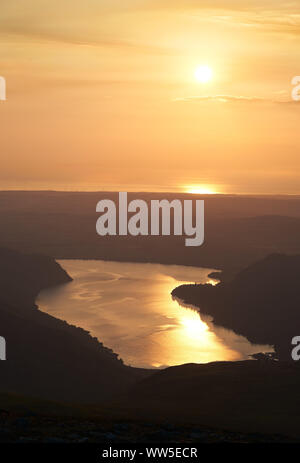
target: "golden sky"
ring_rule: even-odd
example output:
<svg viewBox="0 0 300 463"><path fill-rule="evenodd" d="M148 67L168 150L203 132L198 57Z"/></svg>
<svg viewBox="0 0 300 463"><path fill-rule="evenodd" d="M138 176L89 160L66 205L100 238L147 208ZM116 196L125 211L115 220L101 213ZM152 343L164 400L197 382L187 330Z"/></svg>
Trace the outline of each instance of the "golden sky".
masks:
<svg viewBox="0 0 300 463"><path fill-rule="evenodd" d="M7 101L0 103L1 164L0 188L37 188L144 191L180 191L197 188L226 193L275 193L300 194L300 133L299 129L300 103L291 100L292 78L300 74L300 16L299 1L254 0L0 0L0 75L7 79ZM194 77L198 66L209 66L213 76L209 82L201 83Z"/></svg>

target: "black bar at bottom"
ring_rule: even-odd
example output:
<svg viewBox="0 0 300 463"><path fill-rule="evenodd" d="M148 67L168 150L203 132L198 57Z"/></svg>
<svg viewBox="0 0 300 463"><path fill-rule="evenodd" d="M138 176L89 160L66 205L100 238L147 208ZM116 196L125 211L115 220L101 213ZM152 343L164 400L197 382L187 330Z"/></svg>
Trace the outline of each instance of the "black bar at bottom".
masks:
<svg viewBox="0 0 300 463"><path fill-rule="evenodd" d="M273 454L278 458L282 457L286 461L291 451L291 455L300 450L300 444L249 444L245 443L221 444L159 444L157 443L141 444L40 444L20 443L22 444L0 444L0 453L1 457L5 455L6 461L27 462L26 461L43 463L50 460L54 463L67 462L94 463L117 462L168 461L205 462L215 458L223 460L227 455L231 462L236 461L242 462L246 456L249 458L260 458L267 451L269 459Z"/></svg>

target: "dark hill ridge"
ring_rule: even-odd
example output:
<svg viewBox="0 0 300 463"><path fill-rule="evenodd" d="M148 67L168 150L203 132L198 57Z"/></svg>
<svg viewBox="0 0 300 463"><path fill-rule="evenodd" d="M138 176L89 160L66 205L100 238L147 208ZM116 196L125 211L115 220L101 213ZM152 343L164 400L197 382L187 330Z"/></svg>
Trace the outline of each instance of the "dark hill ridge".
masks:
<svg viewBox="0 0 300 463"><path fill-rule="evenodd" d="M186 247L182 236L125 236L117 237L111 236L101 237L96 233L95 226L99 213L96 213L96 204L102 199L111 199L118 202L118 193L108 192L81 193L40 191L32 192L0 192L0 213L3 218L0 229L0 242L3 246L22 251L40 253L59 259L98 259L137 262L148 262L166 264L189 265L220 269L224 270L223 277L230 278L244 267L272 253L295 254L300 253L300 196L269 196L201 195L161 193L129 193L128 199L143 199L149 203L153 199L205 200L205 243L199 247Z"/></svg>
<svg viewBox="0 0 300 463"><path fill-rule="evenodd" d="M148 420L167 421L175 425L179 423L192 423L200 428L202 425L211 426L243 432L284 434L300 438L299 390L300 386L300 365L295 362L285 362L248 360L237 362L215 362L201 365L193 364L188 364L172 367L162 370L139 382L132 390L123 404L119 404L119 411L141 419L147 417ZM131 410L126 409L126 404L131 403Z"/></svg>
<svg viewBox="0 0 300 463"><path fill-rule="evenodd" d="M34 302L41 289L66 283L73 280L62 267L53 259L43 255L38 255L24 254L10 249L0 248L0 300L21 310L26 307L31 308L35 306Z"/></svg>
<svg viewBox="0 0 300 463"><path fill-rule="evenodd" d="M231 282L222 282L214 287L210 285L183 285L176 288L172 291L172 295L187 304L191 304L200 308L201 312L213 316L214 323L232 329L236 332L248 338L251 342L274 345L279 359L291 360L291 339L295 336L300 335L300 289L299 285L300 273L300 255L293 256L274 254L252 265L238 273Z"/></svg>
<svg viewBox="0 0 300 463"><path fill-rule="evenodd" d="M145 376L145 371L131 368L124 365L117 355L83 329L68 324L38 310L34 302L39 291L44 288L59 284L66 283L71 280L65 271L51 258L43 256L27 255L0 248L0 335L5 337L7 345L7 360L0 362L1 376L0 390L59 400L89 402L100 401L113 394L127 389L136 379Z"/></svg>

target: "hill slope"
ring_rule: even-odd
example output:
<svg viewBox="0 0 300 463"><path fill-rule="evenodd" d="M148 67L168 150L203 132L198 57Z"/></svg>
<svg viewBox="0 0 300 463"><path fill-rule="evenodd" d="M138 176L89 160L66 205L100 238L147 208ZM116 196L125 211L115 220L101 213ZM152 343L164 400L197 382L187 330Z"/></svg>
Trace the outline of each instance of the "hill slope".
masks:
<svg viewBox="0 0 300 463"><path fill-rule="evenodd" d="M86 402L101 401L107 397L125 390L146 372L125 366L110 349L105 348L97 339L93 338L84 330L70 325L38 310L34 303L35 297L41 289L57 284L67 283L71 278L51 257L28 255L0 248L0 335L5 337L7 345L7 360L0 362L1 376L0 391L7 391L51 399Z"/></svg>
<svg viewBox="0 0 300 463"><path fill-rule="evenodd" d="M238 273L231 282L223 282L214 287L210 285L182 285L173 290L172 295L182 300L186 303L199 307L201 312L212 315L215 323L229 328L247 337L251 342L274 345L279 358L285 360L291 360L291 339L295 336L300 335L300 290L299 286L300 266L300 255L292 256L274 254L252 265Z"/></svg>

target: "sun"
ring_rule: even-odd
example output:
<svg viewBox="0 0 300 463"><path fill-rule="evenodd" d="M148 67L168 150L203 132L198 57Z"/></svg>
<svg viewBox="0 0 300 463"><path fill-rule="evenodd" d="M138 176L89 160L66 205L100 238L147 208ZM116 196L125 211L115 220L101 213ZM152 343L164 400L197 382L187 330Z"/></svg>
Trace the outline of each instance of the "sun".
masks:
<svg viewBox="0 0 300 463"><path fill-rule="evenodd" d="M194 74L197 81L201 83L207 83L207 82L211 81L213 74L212 70L209 66L203 65L201 66L200 66L196 69Z"/></svg>
<svg viewBox="0 0 300 463"><path fill-rule="evenodd" d="M213 194L211 195L218 194L218 193L214 187L209 185L188 185L190 186L186 186L184 189L185 192L191 194L202 194L206 195Z"/></svg>

